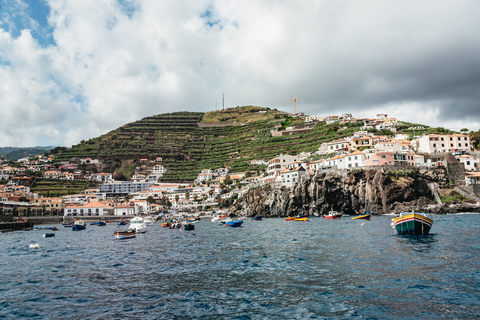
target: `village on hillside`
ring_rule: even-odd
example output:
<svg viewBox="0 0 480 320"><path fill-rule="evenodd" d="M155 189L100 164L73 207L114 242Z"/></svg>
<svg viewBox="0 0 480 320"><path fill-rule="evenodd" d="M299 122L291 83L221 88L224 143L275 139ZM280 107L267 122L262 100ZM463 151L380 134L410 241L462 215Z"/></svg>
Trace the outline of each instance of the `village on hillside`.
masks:
<svg viewBox="0 0 480 320"><path fill-rule="evenodd" d="M289 188L301 182L306 177L329 171L343 170L376 169L388 170L417 167L434 167L444 165L444 161L455 161L461 164L464 172L464 187L480 185L479 154L471 144L469 134L440 134L414 135L413 139L406 134L396 134L397 120L379 113L375 118L361 120L365 125L351 136L320 144L316 152L303 152L296 155L279 154L271 159L258 159L250 161L262 170L233 173L229 167L203 169L195 180L188 184L160 183L159 178L170 169L163 166L161 156L154 159L141 158L137 160L137 167L129 181L115 181L112 172L101 172L103 161L95 158L75 159L58 163L52 155L38 155L32 158L22 158L15 162L0 160L0 214L27 215L100 216L128 216L157 213L168 210L191 212L229 206L250 189L268 184ZM80 193L53 196L32 191L33 183L43 180L85 181L85 187ZM347 114L340 116L319 117L306 115L304 125L271 131L272 136L278 136L302 133L312 129L316 122L338 123L340 131L342 125L352 121L360 121ZM390 135L374 135L370 129L389 130ZM424 127L409 128L422 133Z"/></svg>

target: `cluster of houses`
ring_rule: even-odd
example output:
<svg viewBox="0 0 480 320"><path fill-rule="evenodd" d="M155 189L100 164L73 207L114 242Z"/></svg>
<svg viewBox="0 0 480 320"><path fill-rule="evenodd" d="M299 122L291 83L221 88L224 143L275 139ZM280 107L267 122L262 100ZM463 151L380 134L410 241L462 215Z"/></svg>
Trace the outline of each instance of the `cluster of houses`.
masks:
<svg viewBox="0 0 480 320"><path fill-rule="evenodd" d="M87 164L102 165L99 159L73 159L68 163L57 167L52 164L53 157L37 156L33 160L26 158L17 161L19 165L13 166L0 163L0 178L9 181L4 185L0 185L0 202L3 213L11 213L16 210L25 214L62 214L66 216L98 216L109 215L128 216L161 211L167 206L175 209L214 206L226 199L235 195L240 196L251 188L265 184L273 184L290 187L298 183L306 176L332 170L346 170L394 166L411 167L440 165L446 154L452 154L450 161L458 161L466 172L472 172L466 178L466 184L480 184L480 175L474 171L478 166L479 160L473 152L468 134L434 134L426 135L409 140L407 135L397 134L394 138L374 135L366 130L370 128L385 129L395 132L397 121L382 114L373 119L364 119L364 130L356 132L351 136L321 144L316 152L311 153L303 152L297 155L280 155L272 159L259 159L250 161L252 165L258 165L264 168L261 173L253 177L250 172L231 173L229 168L210 168L202 170L194 181L189 185L158 183L159 178L168 170L162 164L162 158L158 156L155 160L139 159L139 166L129 181L115 181L111 173L86 173L79 169L78 165ZM76 194L59 197L45 197L31 192L30 187L36 177L24 174L30 172L47 179L90 180L100 183L98 188L84 190L83 194ZM351 121L359 121L348 114L339 117L331 116L320 119L313 117L306 117L307 125L300 128L287 128L284 133L279 131L271 134L283 135L310 129L308 122L320 121L345 123Z"/></svg>

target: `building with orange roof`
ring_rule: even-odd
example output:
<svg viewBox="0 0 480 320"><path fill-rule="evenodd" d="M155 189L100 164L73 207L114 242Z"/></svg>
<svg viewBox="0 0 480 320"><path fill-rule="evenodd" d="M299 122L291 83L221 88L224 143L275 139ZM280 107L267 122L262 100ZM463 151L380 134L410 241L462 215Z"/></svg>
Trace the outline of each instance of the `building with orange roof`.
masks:
<svg viewBox="0 0 480 320"><path fill-rule="evenodd" d="M283 186L288 187L295 185L300 182L303 176L307 175L307 173L306 169L302 166L296 166L298 167L290 168L286 168L282 171L280 176L280 180Z"/></svg>
<svg viewBox="0 0 480 320"><path fill-rule="evenodd" d="M94 201L83 205L74 204L66 205L64 209L64 216L99 216L114 215L114 208L98 201Z"/></svg>

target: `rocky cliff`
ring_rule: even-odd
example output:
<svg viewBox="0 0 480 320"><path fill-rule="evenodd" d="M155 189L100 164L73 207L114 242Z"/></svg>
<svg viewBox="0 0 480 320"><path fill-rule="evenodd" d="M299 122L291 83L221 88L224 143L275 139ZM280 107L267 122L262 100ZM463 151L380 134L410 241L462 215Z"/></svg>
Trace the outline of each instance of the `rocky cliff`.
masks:
<svg viewBox="0 0 480 320"><path fill-rule="evenodd" d="M332 209L347 214L361 214L367 211L377 214L395 213L414 210L423 212L436 213L478 211L478 207L469 203L452 205L441 203L438 191L449 186L449 181L446 170L442 167L433 169L417 169L386 172L374 170L356 170L341 172L331 172L318 174L307 178L297 185L291 188L277 187L267 185L262 188L253 189L236 201L231 208L231 214L252 216L258 214L268 217L275 217L292 216L304 211L312 215L324 215Z"/></svg>

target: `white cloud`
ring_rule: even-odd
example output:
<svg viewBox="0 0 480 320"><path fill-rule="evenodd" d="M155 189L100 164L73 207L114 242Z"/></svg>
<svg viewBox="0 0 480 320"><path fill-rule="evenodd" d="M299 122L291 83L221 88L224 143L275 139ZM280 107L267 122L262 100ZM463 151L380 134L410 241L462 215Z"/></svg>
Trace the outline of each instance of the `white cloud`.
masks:
<svg viewBox="0 0 480 320"><path fill-rule="evenodd" d="M476 1L404 1L401 5L393 1L325 1L303 2L279 1L129 1L124 6L115 1L69 1L51 0L49 22L56 45L41 46L27 29L15 38L5 26L0 26L0 100L3 108L0 123L0 145L22 146L44 144L71 145L98 135L145 116L178 110L207 111L215 109L215 98L221 107L221 94L225 93L226 106L251 104L293 110L293 105L282 103L298 96L297 108L305 113L323 115L350 112L356 115L373 116L377 113L388 113L400 119L455 129L466 127L477 130L480 122L471 120L473 115L479 116L480 48L480 4Z"/></svg>

